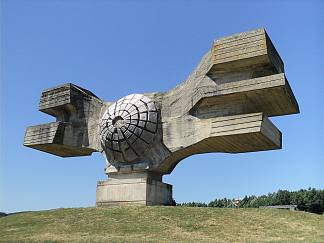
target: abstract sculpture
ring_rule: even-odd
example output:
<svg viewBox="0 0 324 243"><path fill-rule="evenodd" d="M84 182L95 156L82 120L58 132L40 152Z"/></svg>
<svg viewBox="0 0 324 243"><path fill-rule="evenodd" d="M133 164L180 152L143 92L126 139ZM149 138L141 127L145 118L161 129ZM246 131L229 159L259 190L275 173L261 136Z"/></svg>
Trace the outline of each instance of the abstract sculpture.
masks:
<svg viewBox="0 0 324 243"><path fill-rule="evenodd" d="M187 80L168 92L163 93L131 94L114 103L103 101L89 91L72 84L67 84L43 91L38 110L56 117L56 122L27 128L23 145L63 157L91 155L92 152L101 152L107 159L106 173L109 179L97 183L97 206L133 203L149 205L170 205L172 200L172 186L162 182L162 175L170 173L181 160L193 154L214 152L237 153L277 149L281 149L281 133L267 117L298 113L298 105L284 74L284 66L281 59L264 29L260 29L223 38L214 42L211 50L202 59L200 63Z"/></svg>

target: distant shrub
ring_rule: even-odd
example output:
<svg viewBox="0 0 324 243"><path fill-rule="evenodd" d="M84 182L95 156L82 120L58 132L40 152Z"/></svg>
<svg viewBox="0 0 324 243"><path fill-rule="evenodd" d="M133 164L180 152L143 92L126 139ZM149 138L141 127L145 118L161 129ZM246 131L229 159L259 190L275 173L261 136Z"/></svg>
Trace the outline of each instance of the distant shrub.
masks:
<svg viewBox="0 0 324 243"><path fill-rule="evenodd" d="M230 207L253 208L258 208L261 206L291 205L297 205L298 210L319 214L323 214L324 210L324 190L318 190L314 188L308 188L307 190L303 189L298 191L294 191L290 192L286 190L279 190L274 193L269 193L268 195L254 196L246 196L240 201L238 205L234 204L235 199L229 199L225 198L221 199L216 199L212 201L207 204L202 202L196 202L182 203L176 204L176 206L199 207L216 207L225 208Z"/></svg>
<svg viewBox="0 0 324 243"><path fill-rule="evenodd" d="M181 206L192 207L205 207L209 206L205 203L199 202L191 202L187 203L183 203L177 204L177 206Z"/></svg>

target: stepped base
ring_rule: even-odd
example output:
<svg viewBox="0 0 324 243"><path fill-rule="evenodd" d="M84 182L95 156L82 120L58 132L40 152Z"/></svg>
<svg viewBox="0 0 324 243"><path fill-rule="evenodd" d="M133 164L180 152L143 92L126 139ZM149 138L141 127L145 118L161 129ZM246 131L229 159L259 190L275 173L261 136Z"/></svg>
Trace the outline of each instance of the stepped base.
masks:
<svg viewBox="0 0 324 243"><path fill-rule="evenodd" d="M121 174L109 175L109 179L105 181L99 181L97 185L96 198L96 206L99 207L121 205L129 204L140 205L171 205L172 201L172 185L168 184L162 182L162 176L158 176L146 173L133 173L131 174Z"/></svg>

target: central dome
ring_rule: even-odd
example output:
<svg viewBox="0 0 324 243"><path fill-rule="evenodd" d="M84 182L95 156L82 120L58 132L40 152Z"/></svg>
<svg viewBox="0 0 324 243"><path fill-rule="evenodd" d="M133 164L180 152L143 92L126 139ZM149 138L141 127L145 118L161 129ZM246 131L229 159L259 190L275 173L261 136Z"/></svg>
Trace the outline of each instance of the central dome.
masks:
<svg viewBox="0 0 324 243"><path fill-rule="evenodd" d="M150 148L150 144L152 143L157 132L158 112L155 103L146 96L138 94L133 94L122 98L107 108L101 120L100 129L100 136L101 144L107 155L110 162L135 162L140 159L147 149Z"/></svg>

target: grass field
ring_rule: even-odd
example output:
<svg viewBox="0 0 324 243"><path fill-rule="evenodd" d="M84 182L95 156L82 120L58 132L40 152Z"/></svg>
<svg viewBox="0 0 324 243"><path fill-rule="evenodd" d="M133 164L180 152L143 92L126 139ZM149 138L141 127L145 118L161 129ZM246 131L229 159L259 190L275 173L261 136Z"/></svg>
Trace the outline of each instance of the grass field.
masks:
<svg viewBox="0 0 324 243"><path fill-rule="evenodd" d="M145 207L128 206L124 207L98 208L81 208L59 209L44 211L15 213L0 218L0 242L6 242L56 242L158 242L288 242L324 242L324 215L273 209L233 209L178 207Z"/></svg>

